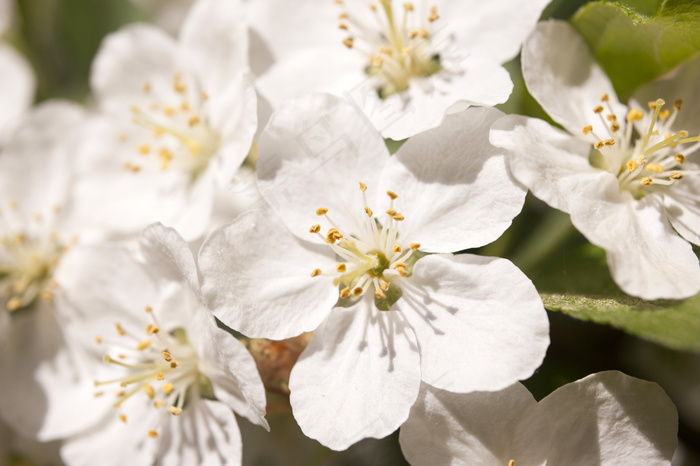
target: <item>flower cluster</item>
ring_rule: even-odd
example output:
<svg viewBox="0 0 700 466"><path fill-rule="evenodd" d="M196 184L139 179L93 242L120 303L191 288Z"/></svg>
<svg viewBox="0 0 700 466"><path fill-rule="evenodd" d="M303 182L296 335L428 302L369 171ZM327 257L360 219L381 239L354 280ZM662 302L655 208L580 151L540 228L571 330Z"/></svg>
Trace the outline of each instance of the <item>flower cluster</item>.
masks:
<svg viewBox="0 0 700 466"><path fill-rule="evenodd" d="M642 89L626 105L619 101L610 82L573 28L562 22L539 22L546 0L475 1L321 0L201 0L170 3L160 25L130 24L104 38L91 68L92 107L54 100L31 106L34 78L20 54L0 42L0 305L0 418L16 433L41 442L60 441L60 459L68 465L242 464L244 447L237 417L269 431L270 396L280 396L304 435L333 450L345 450L365 438L385 438L397 430L405 458L413 464L669 464L675 451L678 415L661 387L611 370L562 386L538 403L522 383L541 367L550 344L550 324L542 299L531 279L508 259L483 254L484 248L508 233L530 193L571 216L571 222L591 243L605 249L611 274L622 291L643 299L682 299L700 292L700 265L690 243L700 244L699 127L690 90L680 85ZM534 118L506 114L493 106L507 101L514 86L504 65L522 50L523 77L532 95L566 132ZM9 26L11 2L0 0L0 36ZM700 65L683 70L676 82L695 85ZM268 341L297 338L275 347Z"/></svg>

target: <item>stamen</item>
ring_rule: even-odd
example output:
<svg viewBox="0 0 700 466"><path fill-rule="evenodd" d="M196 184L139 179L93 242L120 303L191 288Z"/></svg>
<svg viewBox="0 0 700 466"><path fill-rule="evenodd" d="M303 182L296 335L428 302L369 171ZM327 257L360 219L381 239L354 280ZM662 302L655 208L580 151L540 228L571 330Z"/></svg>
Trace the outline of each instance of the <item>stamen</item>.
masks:
<svg viewBox="0 0 700 466"><path fill-rule="evenodd" d="M670 179L676 181L678 181L682 179L683 178L683 174L679 172L672 172L669 176Z"/></svg>
<svg viewBox="0 0 700 466"><path fill-rule="evenodd" d="M590 126L586 126L582 129L582 133L585 135L589 134L593 131L593 127L589 125Z"/></svg>
<svg viewBox="0 0 700 466"><path fill-rule="evenodd" d="M172 406L169 408L169 412L173 415L178 415L182 413L182 409L174 406Z"/></svg>
<svg viewBox="0 0 700 466"><path fill-rule="evenodd" d="M628 168L630 172L634 172L637 168L637 163L633 161L628 161L627 164L627 168Z"/></svg>
<svg viewBox="0 0 700 466"><path fill-rule="evenodd" d="M328 210L327 208L319 208L318 210L317 208L316 215L318 216L322 216L327 214Z"/></svg>
<svg viewBox="0 0 700 466"><path fill-rule="evenodd" d="M154 430L149 430L147 434L149 438L156 438L158 437L158 433Z"/></svg>
<svg viewBox="0 0 700 466"><path fill-rule="evenodd" d="M650 177L645 177L639 182L644 186L648 186L652 185L653 181L654 180Z"/></svg>
<svg viewBox="0 0 700 466"><path fill-rule="evenodd" d="M346 270L346 264L344 263L340 263L336 265L336 271L340 273L344 273Z"/></svg>
<svg viewBox="0 0 700 466"><path fill-rule="evenodd" d="M318 276L322 274L322 273L321 269L316 268L311 274L311 276L312 278Z"/></svg>
<svg viewBox="0 0 700 466"><path fill-rule="evenodd" d="M679 164L683 164L685 161L685 157L684 155L679 153L674 157L675 161L679 163Z"/></svg>
<svg viewBox="0 0 700 466"><path fill-rule="evenodd" d="M411 243L409 246L411 250L415 251L419 249L420 247L420 243Z"/></svg>
<svg viewBox="0 0 700 466"><path fill-rule="evenodd" d="M316 224L311 227L309 231L311 233L316 233L320 232L321 228L322 227L318 224Z"/></svg>
<svg viewBox="0 0 700 466"><path fill-rule="evenodd" d="M664 170L662 166L658 164L655 163L651 163L646 165L646 170L652 172L658 173L660 174L664 172Z"/></svg>
<svg viewBox="0 0 700 466"><path fill-rule="evenodd" d="M119 420L120 418L121 422L126 423L127 421L127 416L123 414L119 414Z"/></svg>

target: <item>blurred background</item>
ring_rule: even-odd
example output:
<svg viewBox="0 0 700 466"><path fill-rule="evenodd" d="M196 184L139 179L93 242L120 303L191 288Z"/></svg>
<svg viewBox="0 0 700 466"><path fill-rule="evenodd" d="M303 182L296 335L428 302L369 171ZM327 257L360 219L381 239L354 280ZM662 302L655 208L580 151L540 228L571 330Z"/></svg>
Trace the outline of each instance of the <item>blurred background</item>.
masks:
<svg viewBox="0 0 700 466"><path fill-rule="evenodd" d="M539 400L560 386L599 371L614 369L660 384L675 403L680 415L679 446L673 465L700 465L700 354L660 345L609 326L575 318L561 312L549 311L551 326L551 344L544 365L525 384ZM89 73L92 60L103 37L125 24L137 21L156 21L173 33L191 0L17 0L16 21L5 40L30 59L38 80L36 101L64 97L90 106ZM272 431L268 434L244 420L240 420L246 465L376 465L406 465L398 445L398 434L379 440L364 440L344 452L333 452L304 437L291 416L287 396L286 377L305 340L301 339L289 342L249 341L248 346L256 357L268 389L268 417ZM540 292L594 293L602 289L622 295L610 278L603 251L591 245L573 229L567 215L553 210L530 196L523 212L499 241L475 252L509 258L534 281ZM11 450L0 461L10 465L38 465L59 464L56 444L40 445L26 439L21 439L0 425L0 435ZM519 59L506 65L516 86L510 101L499 107L506 112L548 118L526 90L521 76ZM544 13L543 18L569 19L587 2L583 0L554 0ZM616 85L623 93L632 89L623 76ZM693 301L691 312L697 311L698 301ZM627 72L636 73L633 66Z"/></svg>

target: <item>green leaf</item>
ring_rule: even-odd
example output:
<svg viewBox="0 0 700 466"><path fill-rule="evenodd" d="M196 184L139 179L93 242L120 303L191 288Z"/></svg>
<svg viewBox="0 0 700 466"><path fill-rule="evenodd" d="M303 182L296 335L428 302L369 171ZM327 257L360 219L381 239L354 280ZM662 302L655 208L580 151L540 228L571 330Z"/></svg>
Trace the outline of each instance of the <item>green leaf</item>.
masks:
<svg viewBox="0 0 700 466"><path fill-rule="evenodd" d="M612 81L620 97L625 98L638 87L668 72L700 52L700 0L619 0L615 1L597 1L586 4L572 17L571 22L587 42L589 47Z"/></svg>

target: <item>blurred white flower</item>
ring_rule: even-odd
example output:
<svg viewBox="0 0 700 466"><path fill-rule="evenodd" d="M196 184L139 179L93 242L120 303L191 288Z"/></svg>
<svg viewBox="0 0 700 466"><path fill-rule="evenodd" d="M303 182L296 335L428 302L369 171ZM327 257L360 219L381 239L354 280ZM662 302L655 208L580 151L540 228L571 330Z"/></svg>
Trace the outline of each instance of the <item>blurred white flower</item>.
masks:
<svg viewBox="0 0 700 466"><path fill-rule="evenodd" d="M174 230L155 224L145 230L141 245L143 260L138 261L125 248L105 246L76 252L69 260L81 272L63 287L68 304L75 307L80 317L70 322L74 345L95 378L93 393L88 397L99 404L100 421L86 425L82 433L65 440L60 454L68 465L179 464L241 464L241 440L234 412L265 428L265 392L254 361L244 345L227 332L217 327L215 320L202 302L194 259L186 243ZM70 407L77 417L85 415L83 402Z"/></svg>
<svg viewBox="0 0 700 466"><path fill-rule="evenodd" d="M684 103L679 99L667 105L665 100L654 98L645 112L633 98L629 108L619 102L610 81L590 54L585 43L569 25L563 22L552 21L540 24L523 48L523 74L529 90L552 118L567 130L568 134L540 120L519 116L507 116L493 125L491 142L510 151L509 164L515 177L549 205L570 214L572 223L592 243L605 249L612 277L626 293L646 299L670 298L678 300L700 292L700 266L689 242L700 244L700 166L694 159L700 148L700 119L696 118L699 99ZM687 70L691 75L678 80L677 95L696 93L699 66ZM678 118L684 111L696 116L683 120ZM694 124L686 129L681 122Z"/></svg>
<svg viewBox="0 0 700 466"><path fill-rule="evenodd" d="M400 431L400 443L407 460L414 466L492 464L523 466L595 465L608 466L626 464L669 465L677 444L678 415L670 399L657 384L637 379L615 371L594 374L559 388L538 403L524 386L518 383L502 391L486 393L454 394L423 384L418 400Z"/></svg>
<svg viewBox="0 0 700 466"><path fill-rule="evenodd" d="M290 385L293 413L305 434L338 451L365 437L386 437L404 421L423 381L454 391L498 390L530 375L541 362L549 342L547 317L533 284L507 260L449 253L485 245L497 239L523 207L524 191L509 178L502 153L488 143L488 127L503 114L494 109L473 109L448 117L441 127L412 138L391 158L381 137L351 105L335 96L317 95L284 104L273 117L261 139L257 178L263 197L275 210L250 211L208 237L199 254L204 294L217 318L250 337L284 338L315 330L313 338L292 371Z"/></svg>
<svg viewBox="0 0 700 466"><path fill-rule="evenodd" d="M450 1L446 0L405 2L396 0L364 1L340 1L312 0L301 3L282 0L256 0L249 3L251 26L266 44L277 63L260 76L256 84L261 93L276 106L287 99L312 92L329 92L344 96L365 113L384 137L401 140L439 125L447 115L474 105L491 106L506 101L511 92L512 83L507 72L501 65L517 55L523 40L534 26L548 0L516 0L492 2L473 0Z"/></svg>
<svg viewBox="0 0 700 466"><path fill-rule="evenodd" d="M247 31L240 2L227 0L202 0L191 9L176 41L155 26L140 24L128 26L105 39L93 63L91 81L102 115L90 124L82 151L85 166L79 186L81 211L90 213L103 228L121 234L134 234L152 222L161 221L175 227L189 240L200 237L210 226L217 199L226 195L234 176L251 148L257 123L255 91L246 78L247 60Z"/></svg>

